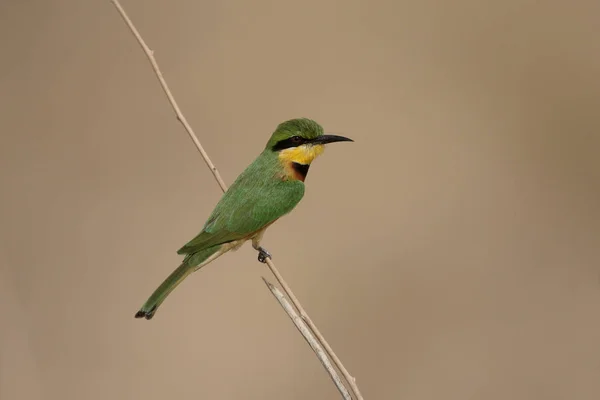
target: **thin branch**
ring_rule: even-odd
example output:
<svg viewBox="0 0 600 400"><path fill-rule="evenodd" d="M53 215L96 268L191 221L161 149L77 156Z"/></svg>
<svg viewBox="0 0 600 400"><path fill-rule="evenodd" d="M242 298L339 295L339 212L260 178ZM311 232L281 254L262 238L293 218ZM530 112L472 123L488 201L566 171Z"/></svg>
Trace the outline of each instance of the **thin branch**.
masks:
<svg viewBox="0 0 600 400"><path fill-rule="evenodd" d="M308 327L280 291L263 277L263 281L294 323L296 327L304 337L330 375L333 381L345 400L351 400L351 396L341 380L337 372L332 365L324 350Z"/></svg>
<svg viewBox="0 0 600 400"><path fill-rule="evenodd" d="M154 52L149 48L132 22L118 0L111 0L117 9L123 19L139 43L151 64L163 90L167 97L178 119L182 124L197 148L221 188L224 193L227 189L227 186L221 177L217 169L210 159L190 125L180 109L165 80L153 54Z"/></svg>
<svg viewBox="0 0 600 400"><path fill-rule="evenodd" d="M227 191L227 186L221 177L217 169L210 159L179 107L166 82L162 74L151 49L146 44L138 31L118 0L111 0L121 16L139 43L151 64L163 90L167 97L178 119L182 124L199 151L223 192ZM291 289L277 269L271 259L267 258L267 265L280 284L291 301L300 314L301 319L295 319L292 315L288 313L296 325L299 321L307 325L332 359L337 368L338 368L351 388L356 400L364 400L356 383L356 379L352 377L308 315L294 294ZM304 330L298 328L310 345L308 337L304 334ZM320 354L313 348L318 357ZM330 374L335 383L335 377ZM280 301L281 306L285 308Z"/></svg>
<svg viewBox="0 0 600 400"><path fill-rule="evenodd" d="M301 317L314 333L317 338L327 352L329 356L333 359L334 363L340 371L350 386L357 400L363 400L355 378L350 374L324 337L320 332L317 327L306 312L299 301L294 294L269 257L266 260L269 268L280 284L291 301L297 309Z"/></svg>

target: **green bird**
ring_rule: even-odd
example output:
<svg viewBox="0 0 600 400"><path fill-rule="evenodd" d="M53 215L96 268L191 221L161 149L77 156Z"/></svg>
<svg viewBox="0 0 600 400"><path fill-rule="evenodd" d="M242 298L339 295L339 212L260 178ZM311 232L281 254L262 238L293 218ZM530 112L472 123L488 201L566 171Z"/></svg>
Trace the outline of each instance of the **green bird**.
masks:
<svg viewBox="0 0 600 400"><path fill-rule="evenodd" d="M303 118L286 121L280 124L270 138L263 152L242 172L231 186L223 195L204 225L202 231L176 252L185 256L180 266L171 273L142 306L134 317L151 319L165 299L186 277L230 250L238 250L246 241L251 240L253 248L259 252L258 260L263 263L272 256L260 244L265 230L278 219L292 211L302 198L305 191L305 179L312 161L324 151L325 144L329 143L354 140L341 136L324 134L321 126L313 120Z"/></svg>

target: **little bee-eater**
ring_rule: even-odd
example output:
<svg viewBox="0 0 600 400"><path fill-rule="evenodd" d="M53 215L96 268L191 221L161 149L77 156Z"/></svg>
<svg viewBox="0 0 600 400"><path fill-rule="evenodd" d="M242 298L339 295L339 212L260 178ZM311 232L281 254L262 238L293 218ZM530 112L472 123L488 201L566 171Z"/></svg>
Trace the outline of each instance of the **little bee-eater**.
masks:
<svg viewBox="0 0 600 400"><path fill-rule="evenodd" d="M137 312L135 318L151 319L162 302L188 275L206 265L228 251L237 249L248 240L252 241L252 247L259 252L258 260L264 263L271 255L259 244L266 229L278 219L291 211L303 197L305 189L304 182L312 161L323 152L325 144L352 140L342 136L323 134L322 126L311 120L302 118L290 120L280 124L270 138L263 152L242 172L231 186L223 195L204 225L202 231L194 238L178 250L178 254L185 255L181 265L166 278Z"/></svg>

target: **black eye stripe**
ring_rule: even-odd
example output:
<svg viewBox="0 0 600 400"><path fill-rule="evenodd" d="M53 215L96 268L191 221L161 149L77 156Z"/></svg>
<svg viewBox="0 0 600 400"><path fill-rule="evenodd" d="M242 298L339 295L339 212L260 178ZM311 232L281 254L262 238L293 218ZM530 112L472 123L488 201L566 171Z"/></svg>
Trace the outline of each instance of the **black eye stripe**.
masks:
<svg viewBox="0 0 600 400"><path fill-rule="evenodd" d="M279 151L285 149L299 146L306 142L306 140L300 137L295 136L278 142L273 147L273 151Z"/></svg>

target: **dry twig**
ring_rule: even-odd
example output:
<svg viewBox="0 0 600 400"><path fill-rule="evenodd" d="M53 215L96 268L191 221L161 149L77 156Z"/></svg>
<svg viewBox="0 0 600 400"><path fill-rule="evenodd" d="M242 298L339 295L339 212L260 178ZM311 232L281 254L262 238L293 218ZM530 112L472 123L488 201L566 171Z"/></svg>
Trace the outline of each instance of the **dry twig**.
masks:
<svg viewBox="0 0 600 400"><path fill-rule="evenodd" d="M342 382L333 368L329 368L331 364L319 345L315 346L315 338L309 333L312 331L317 340L327 352L350 386L357 400L364 400L357 386L355 378L351 376L299 302L271 260L267 258L267 265L301 316L299 318L293 309L277 289L263 278L270 290L312 348L328 372L344 398L349 398L348 391L343 385L337 385ZM153 52L147 45L118 0L111 0L128 27L139 43L151 64L163 90L169 101L177 117L201 154L223 192L227 191L227 186L221 177L217 169L210 159L179 107L166 82L155 59Z"/></svg>
<svg viewBox="0 0 600 400"><path fill-rule="evenodd" d="M345 400L350 400L351 397L347 389L344 385L336 371L329 360L323 348L316 339L313 334L284 296L277 288L263 277L263 280L269 289L294 323L297 328L306 340L330 375L333 381Z"/></svg>

